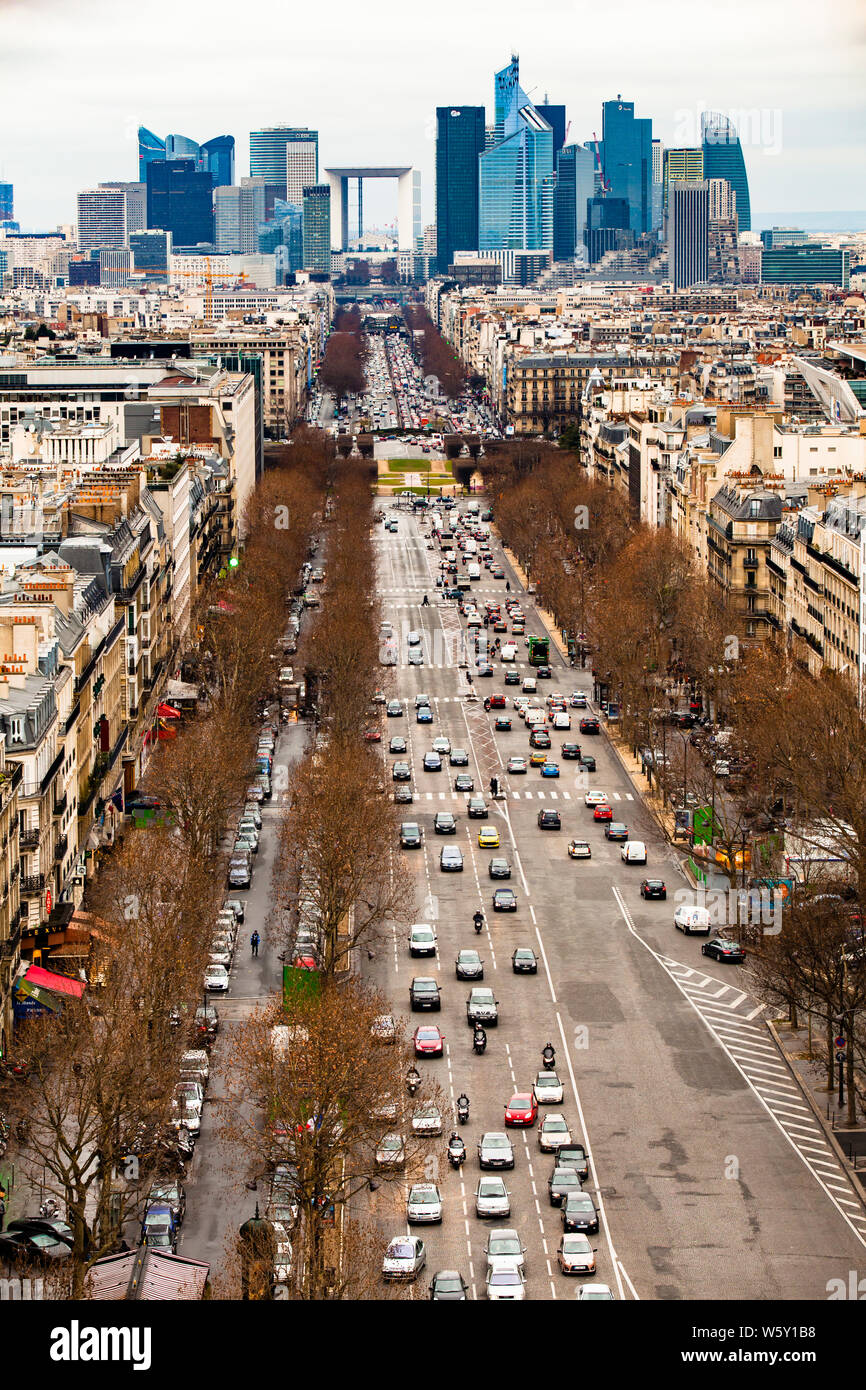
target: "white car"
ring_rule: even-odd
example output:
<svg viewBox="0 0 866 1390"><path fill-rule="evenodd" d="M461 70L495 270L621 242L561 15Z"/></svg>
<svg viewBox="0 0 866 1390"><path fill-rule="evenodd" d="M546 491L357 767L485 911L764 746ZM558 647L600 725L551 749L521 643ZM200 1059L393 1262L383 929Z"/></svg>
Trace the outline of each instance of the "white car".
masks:
<svg viewBox="0 0 866 1390"><path fill-rule="evenodd" d="M584 799L584 805L591 808L598 805L607 803L607 796L602 790L594 789L586 792Z"/></svg>
<svg viewBox="0 0 866 1390"><path fill-rule="evenodd" d="M499 656L501 662L515 662L517 658L518 649L516 644L512 642L507 642L501 645Z"/></svg>
<svg viewBox="0 0 866 1390"><path fill-rule="evenodd" d="M560 711L554 714L551 727L555 730L571 730L571 718L567 713Z"/></svg>
<svg viewBox="0 0 866 1390"><path fill-rule="evenodd" d="M475 1207L477 1216L481 1218L488 1217L507 1217L511 1215L510 1200L510 1195L501 1177L480 1177L475 1192Z"/></svg>
<svg viewBox="0 0 866 1390"><path fill-rule="evenodd" d="M538 1130L538 1147L543 1152L554 1152L563 1146L571 1143L571 1134L567 1123L563 1115L558 1112L551 1112L544 1117Z"/></svg>
<svg viewBox="0 0 866 1390"><path fill-rule="evenodd" d="M418 1183L411 1186L407 1200L407 1221L411 1224L435 1224L442 1222L443 1207L441 1195L435 1183Z"/></svg>
<svg viewBox="0 0 866 1390"><path fill-rule="evenodd" d="M638 840L629 840L622 845L621 852L621 859L627 863L646 864L647 860L647 852L645 843Z"/></svg>
<svg viewBox="0 0 866 1390"><path fill-rule="evenodd" d="M523 679L522 686L522 690L526 693L537 693L537 678L528 676Z"/></svg>
<svg viewBox="0 0 866 1390"><path fill-rule="evenodd" d="M674 925L686 935L697 934L709 935L711 928L710 916L707 909L699 907L680 906L675 910L674 919Z"/></svg>
<svg viewBox="0 0 866 1390"><path fill-rule="evenodd" d="M534 1094L539 1105L563 1102L563 1084L554 1071L545 1070L537 1073L533 1087Z"/></svg>
<svg viewBox="0 0 866 1390"><path fill-rule="evenodd" d="M409 937L409 951L411 957L435 956L437 948L437 939L435 931L431 925L424 923L416 923L411 926Z"/></svg>
<svg viewBox="0 0 866 1390"><path fill-rule="evenodd" d="M401 1169L405 1167L406 1159L405 1144L401 1134L393 1132L383 1136L377 1148L375 1158L377 1167L384 1169Z"/></svg>
<svg viewBox="0 0 866 1390"><path fill-rule="evenodd" d="M225 966L220 964L210 964L204 972L204 989L209 992L226 992L229 987L229 973Z"/></svg>
<svg viewBox="0 0 866 1390"><path fill-rule="evenodd" d="M426 1249L423 1241L416 1237L408 1236L399 1236L389 1242L383 1261L383 1276L386 1281L414 1281L426 1264Z"/></svg>
<svg viewBox="0 0 866 1390"><path fill-rule="evenodd" d="M414 1132L423 1136L437 1136L442 1134L442 1113L436 1104L430 1103L416 1111L412 1119L412 1128Z"/></svg>
<svg viewBox="0 0 866 1390"><path fill-rule="evenodd" d="M581 1285L577 1291L577 1300L582 1301L589 1301L593 1300L602 1301L614 1301L614 1294L608 1285L599 1283L592 1285L587 1284Z"/></svg>
<svg viewBox="0 0 866 1390"><path fill-rule="evenodd" d="M486 1285L487 1297L489 1301L525 1301L525 1278L521 1270L489 1268L487 1274Z"/></svg>
<svg viewBox="0 0 866 1390"><path fill-rule="evenodd" d="M525 1272L525 1249L516 1230L511 1228L495 1228L490 1231L484 1251L487 1257L488 1269L510 1269Z"/></svg>

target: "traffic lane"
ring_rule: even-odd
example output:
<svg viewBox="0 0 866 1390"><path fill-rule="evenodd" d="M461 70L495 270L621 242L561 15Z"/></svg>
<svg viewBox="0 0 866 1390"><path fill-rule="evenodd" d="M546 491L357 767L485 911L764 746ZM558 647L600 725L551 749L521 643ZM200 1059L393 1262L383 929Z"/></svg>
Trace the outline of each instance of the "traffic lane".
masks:
<svg viewBox="0 0 866 1390"><path fill-rule="evenodd" d="M604 1116L604 1125L594 1124L594 1152L605 1182L611 1183L609 1206L615 1239L642 1297L821 1297L833 1249L846 1250L852 1259L858 1243L680 993L627 932L611 902L609 875L599 863L585 865L579 905L564 915L560 891L550 890L550 857L528 839L525 855L534 905L554 981L564 1027L589 1115Z"/></svg>

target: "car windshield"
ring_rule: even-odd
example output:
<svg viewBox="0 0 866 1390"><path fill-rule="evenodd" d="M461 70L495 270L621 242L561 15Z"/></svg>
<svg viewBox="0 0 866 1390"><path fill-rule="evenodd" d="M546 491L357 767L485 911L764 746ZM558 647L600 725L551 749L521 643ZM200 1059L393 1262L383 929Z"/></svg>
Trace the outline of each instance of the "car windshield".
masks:
<svg viewBox="0 0 866 1390"><path fill-rule="evenodd" d="M564 1120L553 1118L547 1118L544 1123L544 1127L546 1131L559 1132L567 1131L567 1126Z"/></svg>
<svg viewBox="0 0 866 1390"><path fill-rule="evenodd" d="M501 1196L503 1192L503 1185L497 1181L489 1181L480 1183L479 1191L479 1195L483 1197L496 1196Z"/></svg>
<svg viewBox="0 0 866 1390"><path fill-rule="evenodd" d="M439 1200L437 1193L426 1191L413 1190L410 1196L410 1201L414 1204L437 1204Z"/></svg>
<svg viewBox="0 0 866 1390"><path fill-rule="evenodd" d="M496 1286L510 1286L520 1282L519 1277L516 1272L508 1271L493 1271L489 1277L489 1284Z"/></svg>
<svg viewBox="0 0 866 1390"><path fill-rule="evenodd" d="M485 1147L506 1147L510 1146L510 1142L506 1136L498 1134L484 1136L483 1143Z"/></svg>
<svg viewBox="0 0 866 1390"><path fill-rule="evenodd" d="M388 1254L392 1258L409 1259L413 1258L415 1253L414 1246L407 1242L395 1242L390 1246Z"/></svg>
<svg viewBox="0 0 866 1390"><path fill-rule="evenodd" d="M520 1253L520 1245L519 1240L515 1237L500 1237L489 1240L488 1253L491 1255L496 1255L515 1254Z"/></svg>

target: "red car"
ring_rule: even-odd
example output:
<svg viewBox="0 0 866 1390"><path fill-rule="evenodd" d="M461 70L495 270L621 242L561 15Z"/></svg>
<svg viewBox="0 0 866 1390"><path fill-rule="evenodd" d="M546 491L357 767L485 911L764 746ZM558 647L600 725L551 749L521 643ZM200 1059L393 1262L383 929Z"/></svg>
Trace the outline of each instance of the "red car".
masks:
<svg viewBox="0 0 866 1390"><path fill-rule="evenodd" d="M506 708L506 699L504 694L497 693L490 696L490 708Z"/></svg>
<svg viewBox="0 0 866 1390"><path fill-rule="evenodd" d="M298 955L293 959L292 964L293 968L314 971L318 968L315 960L312 956L304 955Z"/></svg>
<svg viewBox="0 0 866 1390"><path fill-rule="evenodd" d="M506 1105L504 1118L506 1126L532 1126L537 1119L538 1107L534 1093L517 1093L512 1096Z"/></svg>
<svg viewBox="0 0 866 1390"><path fill-rule="evenodd" d="M599 803L594 810L594 820L599 821L608 821L612 820L613 813L611 807L604 803Z"/></svg>
<svg viewBox="0 0 866 1390"><path fill-rule="evenodd" d="M369 742L381 742L381 731L377 728L371 728L364 731L364 739Z"/></svg>
<svg viewBox="0 0 866 1390"><path fill-rule="evenodd" d="M444 1049L444 1037L438 1027L429 1025L423 1025L415 1029L413 1040L415 1056L442 1056Z"/></svg>

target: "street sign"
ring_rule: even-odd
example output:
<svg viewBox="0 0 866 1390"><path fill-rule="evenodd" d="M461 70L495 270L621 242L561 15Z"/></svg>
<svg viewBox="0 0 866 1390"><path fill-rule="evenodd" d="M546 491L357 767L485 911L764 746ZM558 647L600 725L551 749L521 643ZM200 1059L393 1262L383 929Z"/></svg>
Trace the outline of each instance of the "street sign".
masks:
<svg viewBox="0 0 866 1390"><path fill-rule="evenodd" d="M837 1035L834 1040L835 1047L838 1049L844 1049L846 1042L846 1038L842 1035Z"/></svg>

